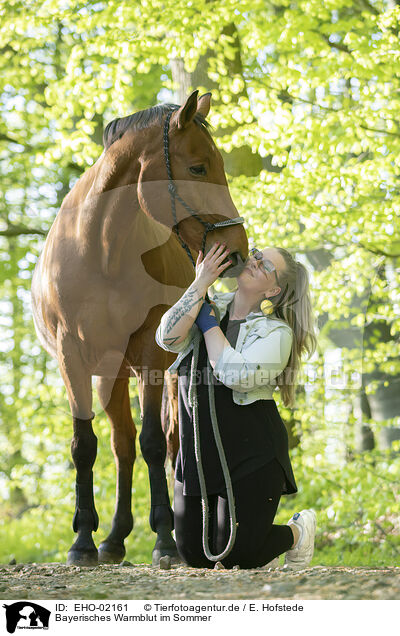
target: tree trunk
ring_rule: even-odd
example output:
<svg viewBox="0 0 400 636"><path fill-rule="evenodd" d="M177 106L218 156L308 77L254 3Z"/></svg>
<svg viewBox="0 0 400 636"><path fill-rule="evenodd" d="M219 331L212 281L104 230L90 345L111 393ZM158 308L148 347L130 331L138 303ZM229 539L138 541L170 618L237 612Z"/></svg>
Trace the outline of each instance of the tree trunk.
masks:
<svg viewBox="0 0 400 636"><path fill-rule="evenodd" d="M210 60L215 57L214 52L210 48L201 56L195 69L191 74L184 69L184 60L175 58L170 61L173 80L177 88L177 97L178 103L183 103L190 91L202 86L209 90L215 89L214 103L218 106L221 102L218 97L218 84L210 79L208 72ZM257 176L263 168L263 162L260 155L252 152L250 146L246 145L234 148L228 153L222 151L226 173L232 176ZM224 61L229 77L240 77L243 83L243 89L238 93L232 93L231 100L232 106L239 103L240 97L248 97L243 74L243 68L241 58L239 36L235 25L232 23L227 25L222 29L221 34L231 36L234 41L235 54L232 60L225 56ZM217 138L223 135L232 134L237 127L235 123L226 127L217 129L213 134Z"/></svg>

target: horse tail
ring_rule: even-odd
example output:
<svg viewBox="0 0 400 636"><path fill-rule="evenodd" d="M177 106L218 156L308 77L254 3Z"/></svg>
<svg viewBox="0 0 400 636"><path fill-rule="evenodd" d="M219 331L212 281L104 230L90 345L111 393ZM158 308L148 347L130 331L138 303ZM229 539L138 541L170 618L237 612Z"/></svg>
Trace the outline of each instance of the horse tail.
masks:
<svg viewBox="0 0 400 636"><path fill-rule="evenodd" d="M42 299L41 276L41 257L39 257L34 272L32 279L31 294L31 304L33 321L38 339L45 350L55 359L57 360L56 339L51 337L51 334L46 325L42 310Z"/></svg>

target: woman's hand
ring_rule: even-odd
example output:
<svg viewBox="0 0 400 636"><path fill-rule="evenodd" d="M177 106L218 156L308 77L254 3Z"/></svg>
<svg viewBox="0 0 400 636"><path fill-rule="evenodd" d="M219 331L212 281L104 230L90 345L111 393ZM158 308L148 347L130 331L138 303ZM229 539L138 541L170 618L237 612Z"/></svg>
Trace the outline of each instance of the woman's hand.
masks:
<svg viewBox="0 0 400 636"><path fill-rule="evenodd" d="M207 290L231 263L231 261L224 263L223 262L227 257L230 250L223 244L216 242L212 247L204 258L202 253L200 250L196 263L196 276L195 281L199 287Z"/></svg>

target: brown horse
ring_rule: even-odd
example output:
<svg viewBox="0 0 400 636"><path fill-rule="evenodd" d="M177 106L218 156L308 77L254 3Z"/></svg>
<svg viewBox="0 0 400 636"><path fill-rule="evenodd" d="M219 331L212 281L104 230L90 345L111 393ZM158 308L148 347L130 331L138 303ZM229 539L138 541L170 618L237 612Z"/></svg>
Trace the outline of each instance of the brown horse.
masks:
<svg viewBox="0 0 400 636"><path fill-rule="evenodd" d="M196 90L182 106L160 105L111 122L104 132L105 150L96 163L85 172L65 199L51 229L35 271L32 287L33 306L36 330L43 345L57 360L66 389L73 418L72 458L76 469L76 504L73 525L77 538L68 553L68 563L121 562L125 554L124 540L132 529L131 496L136 430L131 414L128 388L129 376L135 373L138 380L142 422L140 446L148 467L151 491L150 526L157 536L153 554L153 564L163 555L177 556L172 536L173 518L168 495L165 471L166 442L160 418L164 371L176 358L155 344L155 331L163 314L179 298L194 279L194 268L187 255L193 258L201 247L204 237L206 252L216 240L224 241L231 250L233 266L240 268L247 255L247 238L242 225L230 225L239 219L228 189L222 159L207 129L206 119L210 106L210 93L199 97ZM92 428L92 395L91 378L98 375L97 388L101 404L111 422L113 451L117 470L117 501L111 532L97 550L91 535L99 526L93 493L93 470L97 449L97 439ZM214 224L225 220L222 227L206 226L206 233L202 223ZM170 211L176 202L175 221Z"/></svg>

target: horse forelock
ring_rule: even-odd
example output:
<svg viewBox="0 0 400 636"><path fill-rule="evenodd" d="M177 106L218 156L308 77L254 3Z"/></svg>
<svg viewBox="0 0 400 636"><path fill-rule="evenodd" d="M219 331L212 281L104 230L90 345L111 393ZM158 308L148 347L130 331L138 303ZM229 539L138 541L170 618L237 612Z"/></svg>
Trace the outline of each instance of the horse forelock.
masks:
<svg viewBox="0 0 400 636"><path fill-rule="evenodd" d="M177 111L180 107L178 104L160 104L137 112L125 117L113 120L107 124L103 134L103 145L106 152L112 144L123 136L127 130L142 130L156 124L161 125L164 118L169 112ZM200 112L195 113L194 122L205 129L209 129L209 124Z"/></svg>

